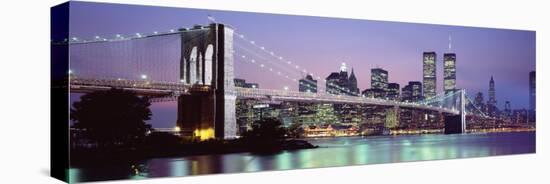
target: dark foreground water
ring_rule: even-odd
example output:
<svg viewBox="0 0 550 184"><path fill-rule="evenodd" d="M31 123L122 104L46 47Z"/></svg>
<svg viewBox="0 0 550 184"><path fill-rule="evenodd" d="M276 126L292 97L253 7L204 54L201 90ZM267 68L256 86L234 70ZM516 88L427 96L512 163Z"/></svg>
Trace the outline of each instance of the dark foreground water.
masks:
<svg viewBox="0 0 550 184"><path fill-rule="evenodd" d="M492 156L501 155L531 153L535 153L535 132L519 132L515 133L464 134L456 135L421 135L399 136L361 137L346 137L307 139L313 144L321 148L287 151L272 155L256 155L248 153L242 153L180 157L176 158L159 158L151 159L132 165L97 168L73 168L69 170L71 182L76 182L121 179L139 179L157 177L165 177L199 175L204 174L246 172L310 168L383 163L461 158Z"/></svg>

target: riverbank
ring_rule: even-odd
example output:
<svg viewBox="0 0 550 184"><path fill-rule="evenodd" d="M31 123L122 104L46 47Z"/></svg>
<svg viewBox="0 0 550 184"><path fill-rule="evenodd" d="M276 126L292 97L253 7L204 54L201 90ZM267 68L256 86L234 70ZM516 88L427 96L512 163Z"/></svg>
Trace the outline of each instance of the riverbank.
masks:
<svg viewBox="0 0 550 184"><path fill-rule="evenodd" d="M128 164L151 158L176 157L223 154L236 153L243 153L248 152L252 154L264 155L275 154L287 150L310 149L319 147L304 140L296 139L274 140L247 140L243 139L225 140L220 140L212 139L212 140L178 143L163 142L158 142L154 144L149 143L139 146L128 148L105 148L101 149L95 148L80 148L71 150L71 167L91 167L116 164Z"/></svg>
<svg viewBox="0 0 550 184"><path fill-rule="evenodd" d="M396 130L392 130L385 133L381 132L373 133L358 134L348 135L311 135L303 138L318 138L341 137L360 137L395 136L419 135L430 134L444 134L444 129L433 129L417 130L400 129ZM521 132L535 132L537 128L488 128L486 129L470 129L465 133L500 133Z"/></svg>
<svg viewBox="0 0 550 184"><path fill-rule="evenodd" d="M287 170L292 169L302 169L370 164L376 164L430 160L483 157L488 156L535 153L536 149L536 132L509 132L511 133L455 134L448 135L440 134L399 136L345 137L311 138L306 140L315 145L320 145L315 149L299 149L291 151L282 151L278 153L267 155L252 154L247 152L224 154L213 154L193 156L181 156L148 159L128 164L111 165L103 167L88 167L84 168L72 167L70 171L71 177L75 182L96 181L102 180L123 179L192 176L208 174ZM136 166L140 172L135 172Z"/></svg>

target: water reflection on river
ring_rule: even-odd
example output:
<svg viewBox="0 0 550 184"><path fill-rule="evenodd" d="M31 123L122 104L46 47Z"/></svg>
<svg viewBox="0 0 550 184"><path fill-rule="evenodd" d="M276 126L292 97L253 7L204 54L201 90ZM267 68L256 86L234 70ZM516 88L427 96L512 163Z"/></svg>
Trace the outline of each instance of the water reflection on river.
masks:
<svg viewBox="0 0 550 184"><path fill-rule="evenodd" d="M70 178L72 182L92 181L118 179L136 179L156 177L183 176L218 173L252 172L257 171L294 169L369 164L411 161L477 157L512 154L535 153L535 132L522 132L516 133L467 134L457 135L427 135L364 137L346 137L307 139L313 144L321 148L287 151L272 155L257 155L246 153L192 156L177 158L158 158L146 160L131 166L113 166L101 168L70 168Z"/></svg>

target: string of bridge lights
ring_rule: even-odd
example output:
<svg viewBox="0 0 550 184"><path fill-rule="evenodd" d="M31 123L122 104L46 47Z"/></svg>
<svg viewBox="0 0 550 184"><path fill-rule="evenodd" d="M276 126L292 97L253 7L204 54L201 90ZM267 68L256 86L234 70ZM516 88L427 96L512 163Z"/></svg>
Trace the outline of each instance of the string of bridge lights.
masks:
<svg viewBox="0 0 550 184"><path fill-rule="evenodd" d="M260 56L259 54L253 51L252 51L244 46L241 45L236 42L234 42L234 46L240 49L237 50L242 50L251 55L249 56L255 57L259 60L269 61L270 59ZM275 62L265 62L268 63L273 64L273 66L277 67L291 75L297 75L294 70L290 69L289 69L286 67L282 66ZM233 53L235 53L237 49L235 49L234 48Z"/></svg>
<svg viewBox="0 0 550 184"><path fill-rule="evenodd" d="M291 81L296 82L298 81L298 79L290 76L288 74L284 74L284 72L274 69L271 67L269 67L265 64L264 63L269 63L264 61L263 63L261 61L254 59L249 56L240 54L235 54L243 61L248 62L252 64L256 65L260 67L260 69L264 69L277 75L285 78ZM332 83L329 83L329 85L339 90L348 92L354 94L358 94L353 92L352 92L337 85L333 85ZM311 85L316 85L311 81L307 80L303 80L303 81L308 83ZM319 89L320 93L321 92L323 91Z"/></svg>
<svg viewBox="0 0 550 184"><path fill-rule="evenodd" d="M105 42L110 42L123 41L146 38L150 37L176 34L195 29L184 28L180 29L171 29L163 32L155 31L151 33L136 33L128 35L115 34L113 38L102 37L100 36L95 36L91 39L81 39L76 37L72 37L69 39L65 39L64 42L68 42L70 44L80 44L84 43ZM273 51L268 49L264 46L259 45L256 41L249 39L243 34L234 31L234 34L240 39L266 54L267 56L275 58L275 61L278 61L291 67L283 67L289 74L288 70L296 70L300 72L306 73L317 79L317 80L327 84L327 80L325 79L321 80L321 76L313 73L309 70L296 64L280 55L277 54ZM298 79L290 76L287 74L283 74L283 72L274 70L273 67L266 67L266 65L258 63L257 60L251 59L247 59L247 55L240 55L243 61L247 61L269 71L285 78L294 82L298 82ZM328 85L342 91L361 96L358 93L350 91L332 83L328 83ZM148 80L148 76L142 73L139 77L143 80ZM212 16L208 16L208 19L215 23L217 23ZM304 80L306 82L313 84L312 81ZM200 28L195 30L205 29L205 27ZM69 72L71 74L74 72L70 69ZM447 98L452 95L448 95L443 98ZM479 112L481 112L478 108L474 106Z"/></svg>
<svg viewBox="0 0 550 184"><path fill-rule="evenodd" d="M302 68L302 70L298 72L308 73L308 70L296 64L292 65L294 63L291 61L286 59L279 55L275 54L275 52L268 49L264 46L260 46L260 45L256 43L256 41L248 39L244 34L237 32L235 27L232 26L234 30L233 29L233 34L237 36L237 38L239 38L267 54L272 57L273 57L277 60L281 61L281 62L293 67L297 70ZM218 23L214 17L210 15L206 16L210 21L214 23ZM322 78L318 75L316 75L310 72L308 74L315 78L314 76L317 76L318 81ZM322 81L326 82L326 79Z"/></svg>
<svg viewBox="0 0 550 184"><path fill-rule="evenodd" d="M68 39L67 38L62 41L71 44L82 44L86 43L105 42L127 41L130 40L147 38L159 36L173 35L185 32L187 31L200 30L207 28L207 27L202 26L199 28L189 28L171 29L167 31L154 31L150 33L136 33L124 35L125 34L116 34L111 37L103 36L99 36L97 35L92 38L88 39L84 39L73 36Z"/></svg>
<svg viewBox="0 0 550 184"><path fill-rule="evenodd" d="M487 115L476 106L474 104L469 98L465 98L468 100L469 104L470 104L483 116L481 117L488 118L493 118Z"/></svg>
<svg viewBox="0 0 550 184"><path fill-rule="evenodd" d="M329 85L330 86L336 88L341 91L345 91L345 92L360 96L362 96L360 94L349 90L350 89L345 89L337 85L331 83L327 83L326 79L321 80L321 76L313 73L309 70L296 64L293 64L293 62L284 58L283 56L275 54L275 52L266 48L265 46L262 46L256 43L256 41L249 39L243 34L236 31L236 27L235 29L234 27L233 34L247 43L255 47L265 53L269 56L273 57L277 60L292 67L289 68L294 68L295 70L299 70L299 72L302 72L311 75L312 77L317 79L317 80ZM214 23L218 23L213 16L209 15L207 17L210 21ZM311 84L312 84L312 81L307 80L303 80L305 81ZM309 73L307 72L310 71ZM297 80L292 80L295 81Z"/></svg>
<svg viewBox="0 0 550 184"><path fill-rule="evenodd" d="M296 64L294 66L292 61L288 60L272 51L268 49L264 46L261 46L254 41L249 39L243 34L237 33L239 32L234 31L234 33L237 37L238 38L242 39L244 42L249 44L255 47L265 53L269 56L270 56L276 59L275 60L287 65L292 69L298 70L300 72L306 73L309 71L306 69ZM337 85L331 83L327 83L326 79L321 80L321 76L315 74L311 72L308 73L308 74L320 81L330 86L338 89L339 90L356 95L360 95L359 93L351 91L348 89L343 88ZM303 80L309 83L311 83L311 81L307 80ZM301 71L298 69L302 69Z"/></svg>
<svg viewBox="0 0 550 184"><path fill-rule="evenodd" d="M115 34L113 38L104 37L100 36L95 36L91 39L81 39L77 37L71 37L68 41L67 39L63 40L71 44L79 44L101 42L109 42L124 41L138 39L146 38L155 36L159 36L175 34L181 33L185 31L193 30L195 29L183 28L181 29L171 29L163 32L155 31L151 33L137 33L131 34L126 36L122 34ZM255 41L249 39L243 34L234 31L234 33L237 37L241 39L265 53L274 58L282 63L287 64L290 68L298 71L304 73L308 74L315 78L320 82L327 83L326 79L321 80L321 76L310 72L305 68L293 63L292 61L288 60L263 46L258 45ZM346 89L343 89L336 85L329 83L329 85L352 94L359 95L358 93L352 92ZM214 17L208 15L208 19L214 23L219 23L216 22ZM204 28L202 26L199 30ZM308 82L312 82L307 80L306 80Z"/></svg>
<svg viewBox="0 0 550 184"><path fill-rule="evenodd" d="M453 92L448 94L444 94L436 96L433 97L422 102L422 104L426 105L430 105L430 103L441 101L447 99L456 95L460 91L455 91ZM466 98L464 99L468 100L465 102L469 104L483 117L485 118L489 118L491 117L487 115L476 106L474 104L471 100L472 99L468 98L465 94ZM440 108L444 108L440 105L439 106ZM442 96L441 98L438 96Z"/></svg>

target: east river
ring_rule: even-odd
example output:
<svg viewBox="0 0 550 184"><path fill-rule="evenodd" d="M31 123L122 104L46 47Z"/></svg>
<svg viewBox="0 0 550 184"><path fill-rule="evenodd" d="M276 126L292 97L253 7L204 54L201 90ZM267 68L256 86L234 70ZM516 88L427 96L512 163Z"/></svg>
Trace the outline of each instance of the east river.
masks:
<svg viewBox="0 0 550 184"><path fill-rule="evenodd" d="M490 133L445 135L441 134L359 137L345 137L313 138L305 139L320 148L286 151L271 155L257 155L249 153L238 153L215 155L206 155L171 158L153 158L130 165L107 166L98 168L71 168L69 172L71 182L77 182L122 179L137 179L159 177L171 177L223 173L232 173L310 168L402 162L492 156L500 155L534 153L536 145L536 132L514 132L510 133Z"/></svg>

